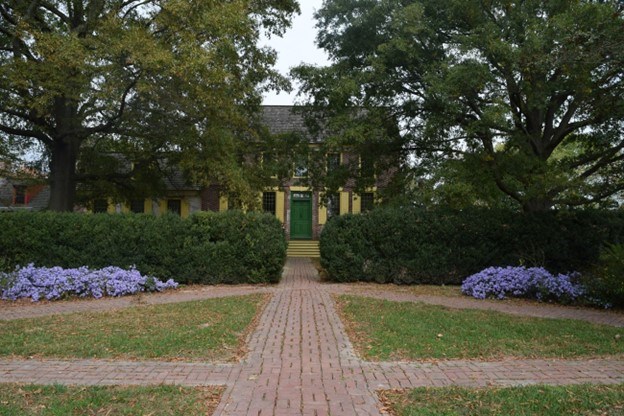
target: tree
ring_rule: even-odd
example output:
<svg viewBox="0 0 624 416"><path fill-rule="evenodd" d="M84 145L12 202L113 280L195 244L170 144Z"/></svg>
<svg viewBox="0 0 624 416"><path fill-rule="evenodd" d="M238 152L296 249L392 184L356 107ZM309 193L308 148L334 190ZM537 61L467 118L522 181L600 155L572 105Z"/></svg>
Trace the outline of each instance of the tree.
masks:
<svg viewBox="0 0 624 416"><path fill-rule="evenodd" d="M338 114L350 106L381 107L392 109L402 128L404 146L411 151L419 169L427 170L452 158L471 165L477 162L500 191L525 211L541 211L556 206L577 206L597 203L618 195L624 188L624 6L619 1L561 0L422 0L418 1L374 0L330 0L317 12L318 44L328 52L334 63L328 68L301 66L294 71L314 105Z"/></svg>
<svg viewBox="0 0 624 416"><path fill-rule="evenodd" d="M188 169L195 167L202 171L196 179L206 179L211 175L235 181L241 172L232 171L236 154L233 140L254 135L254 113L264 89L286 87L286 82L271 68L275 61L275 51L257 46L260 33L281 34L298 8L295 0L94 0L8 0L0 3L0 115L1 149L10 142L39 143L49 161L49 178L51 189L50 210L73 210L77 185L86 181L109 181L132 178L138 171L155 173L159 161L175 158ZM114 155L123 154L129 168L119 172L112 168Z"/></svg>

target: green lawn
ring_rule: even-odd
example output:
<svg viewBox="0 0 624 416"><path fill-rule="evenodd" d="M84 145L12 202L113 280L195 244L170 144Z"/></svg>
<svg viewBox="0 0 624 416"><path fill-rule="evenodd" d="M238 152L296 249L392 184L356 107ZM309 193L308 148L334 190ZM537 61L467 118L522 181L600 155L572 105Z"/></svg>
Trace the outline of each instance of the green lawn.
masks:
<svg viewBox="0 0 624 416"><path fill-rule="evenodd" d="M171 304L134 307L107 312L71 314L0 322L0 356L32 357L146 359L179 360L234 360L240 355L245 336L266 298L263 294L250 296L221 298Z"/></svg>
<svg viewBox="0 0 624 416"><path fill-rule="evenodd" d="M530 415L551 416L574 415L624 415L624 385L608 386L577 385L575 386L540 386L476 389L454 387L442 388L419 388L405 392L384 392L382 396L394 415L401 416L449 415L510 416Z"/></svg>
<svg viewBox="0 0 624 416"><path fill-rule="evenodd" d="M185 388L174 386L140 387L79 387L18 385L12 384L0 384L0 416L27 416L31 415L44 416L99 415L113 415L117 416L142 415L160 416L171 415L199 416L212 414L217 405L222 391L219 387Z"/></svg>
<svg viewBox="0 0 624 416"><path fill-rule="evenodd" d="M394 302L354 296L340 296L337 303L350 336L356 348L363 357L370 360L390 360L447 359L521 357L571 357L619 354L624 353L624 340L615 338L617 334L624 334L624 329L577 321L519 317L490 311L470 310L458 310L412 302Z"/></svg>

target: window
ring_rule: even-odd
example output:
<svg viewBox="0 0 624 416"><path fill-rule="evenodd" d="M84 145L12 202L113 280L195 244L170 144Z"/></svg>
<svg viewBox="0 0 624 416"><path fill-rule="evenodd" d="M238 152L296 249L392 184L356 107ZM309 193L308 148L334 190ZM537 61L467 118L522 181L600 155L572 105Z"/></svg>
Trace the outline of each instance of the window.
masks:
<svg viewBox="0 0 624 416"><path fill-rule="evenodd" d="M340 195L336 193L332 193L334 194L329 194L327 197L327 215L328 219L333 217L336 216L340 215Z"/></svg>
<svg viewBox="0 0 624 416"><path fill-rule="evenodd" d="M262 207L264 212L270 213L274 215L276 214L276 193L274 192L265 192L263 193L262 202Z"/></svg>
<svg viewBox="0 0 624 416"><path fill-rule="evenodd" d="M14 185L15 195L14 200L14 204L17 205L24 205L26 202L26 186L22 185Z"/></svg>
<svg viewBox="0 0 624 416"><path fill-rule="evenodd" d="M330 173L335 171L341 164L341 158L339 153L331 153L327 155L327 172Z"/></svg>
<svg viewBox="0 0 624 416"><path fill-rule="evenodd" d="M106 213L108 208L108 203L106 199L98 199L93 202L93 212L96 213Z"/></svg>
<svg viewBox="0 0 624 416"><path fill-rule="evenodd" d="M178 215L181 215L181 200L177 199L169 199L167 202L167 210L170 214L171 213Z"/></svg>
<svg viewBox="0 0 624 416"><path fill-rule="evenodd" d="M130 200L130 211L134 213L144 213L144 200L140 199Z"/></svg>
<svg viewBox="0 0 624 416"><path fill-rule="evenodd" d="M308 175L308 162L307 157L303 156L302 156L300 157L299 157L295 164L294 172L294 176L297 177L307 177Z"/></svg>
<svg viewBox="0 0 624 416"><path fill-rule="evenodd" d="M363 193L361 196L361 212L366 212L372 210L374 206L374 197L373 193Z"/></svg>
<svg viewBox="0 0 624 416"><path fill-rule="evenodd" d="M274 164L275 164L276 160L276 155L272 152L263 152L262 155L262 164L267 167L269 167Z"/></svg>
<svg viewBox="0 0 624 416"><path fill-rule="evenodd" d="M372 155L362 155L360 159L360 175L363 177L373 177L375 173L374 159L373 159Z"/></svg>
<svg viewBox="0 0 624 416"><path fill-rule="evenodd" d="M262 166L266 173L268 173L272 176L277 176L277 158L275 153L269 152L263 152L262 155Z"/></svg>

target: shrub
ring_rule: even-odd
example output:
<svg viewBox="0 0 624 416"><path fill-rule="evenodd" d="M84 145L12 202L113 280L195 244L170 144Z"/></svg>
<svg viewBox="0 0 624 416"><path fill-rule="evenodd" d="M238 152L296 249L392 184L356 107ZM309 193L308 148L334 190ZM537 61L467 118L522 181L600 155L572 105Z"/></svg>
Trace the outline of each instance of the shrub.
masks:
<svg viewBox="0 0 624 416"><path fill-rule="evenodd" d="M563 274L553 275L543 268L534 267L530 268L522 267L490 267L466 278L462 284L461 289L464 294L472 296L478 299L493 298L503 299L507 297L513 297L532 298L540 300L553 300L561 302L569 302L575 300L585 293L583 286L576 282L578 274L565 275Z"/></svg>
<svg viewBox="0 0 624 416"><path fill-rule="evenodd" d="M0 250L10 267L32 263L38 266L73 268L85 266L92 268L115 266L122 268L134 267L143 274L154 276L164 280L173 279L180 283L240 283L275 282L279 280L286 255L286 244L280 221L268 214L233 212L219 213L196 213L186 220L174 215L153 216L142 214L97 214L12 212L0 214Z"/></svg>
<svg viewBox="0 0 624 416"><path fill-rule="evenodd" d="M588 290L588 297L594 302L604 306L624 307L624 245L620 244L616 245L609 245L604 249L594 270L587 277L584 282Z"/></svg>
<svg viewBox="0 0 624 416"><path fill-rule="evenodd" d="M189 234L184 245L184 251L187 255L182 277L184 281L199 283L237 283L241 282L258 283L279 282L286 257L287 244L280 221L275 216L254 212L228 211L223 213L199 212L189 218Z"/></svg>
<svg viewBox="0 0 624 416"><path fill-rule="evenodd" d="M389 282L401 284L427 283L436 284L460 284L465 277L491 266L514 266L543 267L556 273L565 273L575 270L586 272L600 255L599 248L606 242L618 242L624 238L624 215L620 212L590 211L569 211L528 214L501 210L472 209L463 211L437 210L429 211L410 207L377 209L365 214L339 216L327 222L320 237L321 264L327 271L328 279L338 281L360 281Z"/></svg>
<svg viewBox="0 0 624 416"><path fill-rule="evenodd" d="M153 277L141 275L136 269L125 270L117 267L108 267L96 270L91 270L86 267L71 269L64 269L60 267L35 267L31 264L22 268L18 268L13 272L0 274L0 298L12 300L23 298L31 298L34 302L43 299L52 300L70 296L101 298L103 296L120 296L142 292L160 291L171 288L175 288L179 285L171 279L165 283Z"/></svg>

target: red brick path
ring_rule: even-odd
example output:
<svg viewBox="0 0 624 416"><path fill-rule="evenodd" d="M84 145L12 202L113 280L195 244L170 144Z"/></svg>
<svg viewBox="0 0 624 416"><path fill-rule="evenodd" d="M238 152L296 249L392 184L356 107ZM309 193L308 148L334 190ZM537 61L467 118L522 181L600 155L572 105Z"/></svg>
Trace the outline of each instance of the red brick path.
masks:
<svg viewBox="0 0 624 416"><path fill-rule="evenodd" d="M624 383L624 359L617 357L583 360L508 360L487 362L479 361L444 361L433 363L371 363L362 361L356 356L339 320L329 293L333 286L318 284L316 271L307 259L289 259L282 282L271 290L274 295L261 316L258 326L249 339L249 354L242 363L221 365L198 363L129 362L93 360L56 361L52 360L0 360L0 382L84 384L142 384L227 385L224 395L215 415L381 415L376 393L378 389L453 385L476 386L498 385L600 383Z"/></svg>

